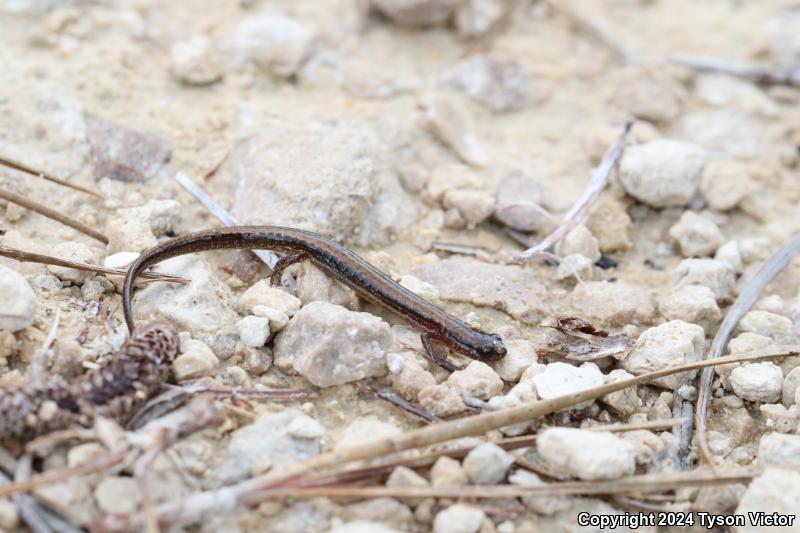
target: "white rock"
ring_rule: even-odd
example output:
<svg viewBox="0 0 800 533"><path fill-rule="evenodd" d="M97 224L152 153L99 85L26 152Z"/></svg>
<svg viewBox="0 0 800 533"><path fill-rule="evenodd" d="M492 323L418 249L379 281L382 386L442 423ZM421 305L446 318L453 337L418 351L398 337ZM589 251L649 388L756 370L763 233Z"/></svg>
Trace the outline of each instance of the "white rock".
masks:
<svg viewBox="0 0 800 533"><path fill-rule="evenodd" d="M583 390L602 385L604 381L603 375L594 363L585 363L578 367L560 362L556 362L547 365L546 369L541 373L533 376L532 380L539 398L546 400L579 392ZM573 407L578 409L590 404L590 400Z"/></svg>
<svg viewBox="0 0 800 533"><path fill-rule="evenodd" d="M210 39L203 35L195 35L188 39L173 44L170 49L170 71L177 80L188 85L204 85L212 83L221 79L224 71L224 62L221 55Z"/></svg>
<svg viewBox="0 0 800 533"><path fill-rule="evenodd" d="M800 365L787 373L782 386L782 404L788 407L795 403L800 403L795 400L797 392L800 387Z"/></svg>
<svg viewBox="0 0 800 533"><path fill-rule="evenodd" d="M537 513L549 515L571 508L571 503L570 498L563 496L550 497L536 496L526 496L521 498L526 507ZM544 483L537 475L530 471L519 469L509 476L509 483L513 485L532 486L544 485Z"/></svg>
<svg viewBox="0 0 800 533"><path fill-rule="evenodd" d="M774 246L768 238L760 238L748 238L740 239L738 243L741 253L742 260L745 264L749 264L766 260L774 252Z"/></svg>
<svg viewBox="0 0 800 533"><path fill-rule="evenodd" d="M768 27L771 39L771 55L776 64L781 67L787 69L800 69L800 15L796 8L787 8L787 9L779 11L775 18L771 20Z"/></svg>
<svg viewBox="0 0 800 533"><path fill-rule="evenodd" d="M56 245L51 251L51 255L63 259L78 263L96 263L96 254L93 250L83 243L77 242L63 242ZM62 280L78 284L82 283L85 279L94 275L93 273L69 268L52 265L47 265L48 270Z"/></svg>
<svg viewBox="0 0 800 533"><path fill-rule="evenodd" d="M746 516L749 512L770 514L774 513L795 516L800 505L800 472L791 469L767 468L764 473L752 480L741 499L734 513ZM754 524L749 524L744 527L737 527L733 528L734 533L773 533L779 530L796 533L798 525L796 518L792 527L777 528L773 526L758 526Z"/></svg>
<svg viewBox="0 0 800 533"><path fill-rule="evenodd" d="M712 221L691 211L685 211L677 223L669 229L669 236L676 241L681 254L685 257L700 257L713 255L724 242L724 236L717 225Z"/></svg>
<svg viewBox="0 0 800 533"><path fill-rule="evenodd" d="M761 466L800 465L800 435L792 435L775 432L771 432L762 436L759 445L757 455L758 464Z"/></svg>
<svg viewBox="0 0 800 533"><path fill-rule="evenodd" d="M108 451L103 445L96 442L90 442L74 446L67 452L67 464L69 467L73 467L85 464L106 454Z"/></svg>
<svg viewBox="0 0 800 533"><path fill-rule="evenodd" d="M592 263L600 259L601 255L598 241L587 228L587 227L581 224L572 229L556 247L556 254L563 257L573 254L579 254L590 259Z"/></svg>
<svg viewBox="0 0 800 533"><path fill-rule="evenodd" d="M454 21L457 33L462 37L473 38L477 38L486 34L493 28L503 20L503 18L511 7L502 0L468 0L463 2L459 2L455 14Z"/></svg>
<svg viewBox="0 0 800 533"><path fill-rule="evenodd" d="M150 227L155 236L161 236L174 231L176 226L184 213L184 208L178 201L171 199L154 199L148 201L144 204L136 207L118 210L118 214L125 216L130 216L140 218L146 222Z"/></svg>
<svg viewBox="0 0 800 533"><path fill-rule="evenodd" d="M413 470L405 466L398 466L393 469L386 482L386 487L390 488L411 487L425 487L429 486L428 481Z"/></svg>
<svg viewBox="0 0 800 533"><path fill-rule="evenodd" d="M559 281L574 277L578 280L583 281L591 280L595 277L593 268L594 262L586 256L579 254L570 254L562 258L555 273L555 279Z"/></svg>
<svg viewBox="0 0 800 533"><path fill-rule="evenodd" d="M505 477L510 467L514 462L514 456L504 450L494 443L485 443L476 447L467 454L462 463L463 469L472 483L478 485L488 485L500 483Z"/></svg>
<svg viewBox="0 0 800 533"><path fill-rule="evenodd" d="M456 486L467 485L469 482L469 478L459 462L456 460L447 456L442 456L437 459L430 471L431 485L435 487L446 486Z"/></svg>
<svg viewBox="0 0 800 533"><path fill-rule="evenodd" d="M503 380L511 382L517 382L525 371L533 364L537 363L536 349L535 345L529 341L521 339L504 340L504 342L507 352L503 358L492 365L494 369Z"/></svg>
<svg viewBox="0 0 800 533"><path fill-rule="evenodd" d="M388 439L396 437L404 432L392 423L379 419L373 416L367 416L354 421L341 431L339 440L335 443L337 448L341 448L359 445L379 439Z"/></svg>
<svg viewBox="0 0 800 533"><path fill-rule="evenodd" d="M416 360L416 355L412 352L403 352L399 353L389 354L386 360L390 362L389 367L392 374L391 379L393 388L403 397L410 401L416 401L419 393L424 388L436 385L436 381L433 375L422 367ZM392 355L395 359L399 358L400 363L397 373L392 368Z"/></svg>
<svg viewBox="0 0 800 533"><path fill-rule="evenodd" d="M608 394L602 397L601 401L616 412L624 416L629 416L639 411L642 406L642 402L637 393L636 387L628 387L628 388ZM609 383L635 377L624 369L615 369L605 376L605 382Z"/></svg>
<svg viewBox="0 0 800 533"><path fill-rule="evenodd" d="M185 379L194 378L209 374L213 370L218 367L219 361L215 354L206 344L199 340L194 339L181 342L181 349L182 353L177 357L173 363L173 369L177 380L180 381Z"/></svg>
<svg viewBox="0 0 800 533"><path fill-rule="evenodd" d="M730 267L733 272L737 273L741 273L743 268L743 263L738 243L737 241L729 241L722 245L717 251L714 257L715 260L725 263Z"/></svg>
<svg viewBox="0 0 800 533"><path fill-rule="evenodd" d="M733 209L749 194L754 190L751 181L749 168L746 164L735 160L710 161L703 172L700 189L709 207L718 211L725 211Z"/></svg>
<svg viewBox="0 0 800 533"><path fill-rule="evenodd" d="M731 453L731 439L726 435L717 431L709 431L707 436L708 446L711 452L716 455L724 457Z"/></svg>
<svg viewBox="0 0 800 533"><path fill-rule="evenodd" d="M611 326L624 326L630 324L649 324L653 322L656 316L655 303L650 291L638 286L622 282L591 281L578 284L573 291L571 298L573 307L581 310L581 314L587 319Z"/></svg>
<svg viewBox="0 0 800 533"><path fill-rule="evenodd" d="M519 231L533 231L544 228L548 222L549 214L541 207L542 197L542 187L538 182L519 172L512 172L504 177L500 182L496 191L495 217L504 224Z"/></svg>
<svg viewBox="0 0 800 533"><path fill-rule="evenodd" d="M269 319L264 317L256 316L248 316L237 321L236 326L241 342L246 346L257 348L265 345L266 341L270 334Z"/></svg>
<svg viewBox="0 0 800 533"><path fill-rule="evenodd" d="M140 254L135 252L123 252L125 251L107 255L103 263L106 268L125 269L138 258Z"/></svg>
<svg viewBox="0 0 800 533"><path fill-rule="evenodd" d="M702 327L678 320L674 320L649 329L642 333L638 339L634 348L622 362L623 368L635 375L639 375L676 366L683 364L700 360L703 356L705 335ZM690 371L659 378L652 384L671 389L676 389L690 381L696 375L696 371Z"/></svg>
<svg viewBox="0 0 800 533"><path fill-rule="evenodd" d="M675 122L671 130L677 136L702 146L715 158L730 158L745 159L757 157L761 151L764 140L764 129L762 124L758 119L733 108L723 109L703 109L686 113Z"/></svg>
<svg viewBox="0 0 800 533"><path fill-rule="evenodd" d="M321 439L325 434L326 430L319 422L310 417L295 417L289 424L286 429L287 436L288 435L295 438L308 439Z"/></svg>
<svg viewBox="0 0 800 533"><path fill-rule="evenodd" d="M380 376L386 373L386 354L393 344L393 335L389 325L375 315L350 311L340 306L318 301L307 305L297 312L288 325L274 339L275 358L291 358L294 369L316 386L325 387L359 380L367 377Z"/></svg>
<svg viewBox="0 0 800 533"><path fill-rule="evenodd" d="M257 317L262 317L267 319L270 333L271 334L281 330L289 323L289 316L283 312L263 305L258 305L253 308L253 314Z"/></svg>
<svg viewBox="0 0 800 533"><path fill-rule="evenodd" d="M7 531L15 531L19 526L19 512L16 504L7 498L0 499L0 529Z"/></svg>
<svg viewBox="0 0 800 533"><path fill-rule="evenodd" d="M401 530L395 529L384 524L383 523L363 520L354 520L336 525L330 529L327 533L401 533Z"/></svg>
<svg viewBox="0 0 800 533"><path fill-rule="evenodd" d="M33 322L37 308L37 297L27 280L18 273L10 268L0 265L0 310L0 331L16 332L29 327Z"/></svg>
<svg viewBox="0 0 800 533"><path fill-rule="evenodd" d="M783 373L780 367L770 362L760 362L739 366L731 371L729 378L732 387L735 394L745 400L757 402L773 403L780 401L782 393Z"/></svg>
<svg viewBox="0 0 800 533"><path fill-rule="evenodd" d="M779 344L792 344L795 338L793 324L790 318L766 311L755 310L747 313L739 322L738 327L739 331L756 333L770 338Z"/></svg>
<svg viewBox="0 0 800 533"><path fill-rule="evenodd" d="M501 393L503 388L503 382L494 370L488 365L480 361L471 361L465 369L453 372L448 378L446 382L447 386L451 388L460 394L465 397L471 397L486 400Z"/></svg>
<svg viewBox="0 0 800 533"><path fill-rule="evenodd" d="M571 428L548 428L539 434L537 441L537 450L551 468L557 471L585 480L613 479L634 473L635 468L636 450L632 444L608 432L595 432Z"/></svg>
<svg viewBox="0 0 800 533"><path fill-rule="evenodd" d="M490 399L488 403L491 409L504 409L514 407L537 400L537 395L531 378L526 380L521 381L505 394L496 396ZM529 421L502 427L501 432L507 436L515 436L523 434L530 428L531 424Z"/></svg>
<svg viewBox="0 0 800 533"><path fill-rule="evenodd" d="M261 67L283 76L290 76L296 73L311 54L315 36L313 31L296 19L275 13L266 13L245 18L231 34L231 44L237 54L252 60Z"/></svg>
<svg viewBox="0 0 800 533"><path fill-rule="evenodd" d="M270 286L270 279L264 279L254 284L245 291L240 297L237 303L237 308L242 314L253 313L256 306L265 306L282 312L291 317L300 309L301 303L299 299L282 289Z"/></svg>
<svg viewBox="0 0 800 533"><path fill-rule="evenodd" d="M467 407L459 393L445 384L438 384L436 385L428 386L420 390L418 396L418 400L421 406L437 416L442 417L447 417L465 411Z"/></svg>
<svg viewBox="0 0 800 533"><path fill-rule="evenodd" d="M782 433L792 433L796 432L800 418L800 406L792 405L789 409L781 404L762 404L759 408L767 428Z"/></svg>
<svg viewBox="0 0 800 533"><path fill-rule="evenodd" d="M658 307L662 315L669 320L679 320L699 325L705 329L709 329L720 322L722 315L713 293L710 288L700 285L687 285L673 291L670 295L660 301Z"/></svg>
<svg viewBox="0 0 800 533"><path fill-rule="evenodd" d="M620 164L620 181L627 193L641 201L655 207L683 206L688 204L696 192L700 182L701 172L705 164L706 154L702 148L694 144L667 139L659 139L627 149Z"/></svg>
<svg viewBox="0 0 800 533"><path fill-rule="evenodd" d="M433 528L433 533L477 533L486 517L484 511L475 507L463 504L454 504L439 512L434 519Z"/></svg>
<svg viewBox="0 0 800 533"><path fill-rule="evenodd" d="M109 241L107 247L107 255L110 255L125 251L130 252L141 252L150 248L157 244L156 238L148 222L142 216L133 216L129 213L118 212L108 218L106 224L105 233Z"/></svg>
<svg viewBox="0 0 800 533"><path fill-rule="evenodd" d="M732 297L735 284L734 270L727 264L713 259L684 259L677 267L673 274L673 289L677 290L688 285L700 285L705 286L712 290L717 300L726 300Z"/></svg>
<svg viewBox="0 0 800 533"><path fill-rule="evenodd" d="M138 481L132 477L127 477L111 476L103 479L98 485L95 490L95 498L101 511L107 514L128 513L136 512L140 504L141 496Z"/></svg>
<svg viewBox="0 0 800 533"><path fill-rule="evenodd" d="M466 223L467 228L473 228L487 219L493 214L495 207L494 199L492 195L486 191L469 189L458 189L445 192L443 200L443 206L447 209L456 209L461 215Z"/></svg>
<svg viewBox="0 0 800 533"><path fill-rule="evenodd" d="M475 126L467 113L455 105L452 101L439 97L428 97L421 103L424 110L425 125L442 143L450 148L466 163L475 167L485 167L490 161L490 157L484 144L480 141L475 132Z"/></svg>

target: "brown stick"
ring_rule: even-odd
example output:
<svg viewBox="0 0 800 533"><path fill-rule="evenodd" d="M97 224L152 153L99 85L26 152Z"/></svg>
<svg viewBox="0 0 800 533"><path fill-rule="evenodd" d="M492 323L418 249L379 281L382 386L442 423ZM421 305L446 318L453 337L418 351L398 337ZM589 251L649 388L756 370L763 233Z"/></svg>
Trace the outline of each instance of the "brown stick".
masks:
<svg viewBox="0 0 800 533"><path fill-rule="evenodd" d="M99 199L104 200L105 198L102 194L87 188L66 181L43 171L38 170L25 164L2 155L0 155L0 165L37 177L44 179L65 187L91 195Z"/></svg>
<svg viewBox="0 0 800 533"><path fill-rule="evenodd" d="M28 262L58 266L80 270L94 272L103 274L125 276L128 271L117 269L108 268L97 265L75 262L36 253L28 252L5 246L0 245L0 256L8 257L21 262ZM173 282L183 284L187 284L192 280L176 276L151 272L147 272L140 276L151 281L162 281Z"/></svg>
<svg viewBox="0 0 800 533"><path fill-rule="evenodd" d="M2 188L0 188L0 198L19 205L59 222L91 237L105 244L108 244L108 238L103 234L83 223L79 221L62 214L55 210L33 201L25 197Z"/></svg>

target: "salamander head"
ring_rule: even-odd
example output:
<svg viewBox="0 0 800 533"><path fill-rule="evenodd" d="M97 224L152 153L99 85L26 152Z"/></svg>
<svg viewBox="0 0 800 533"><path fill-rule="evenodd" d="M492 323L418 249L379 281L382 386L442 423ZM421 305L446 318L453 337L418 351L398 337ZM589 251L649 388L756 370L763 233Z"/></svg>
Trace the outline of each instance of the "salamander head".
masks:
<svg viewBox="0 0 800 533"><path fill-rule="evenodd" d="M477 355L480 360L496 360L505 356L507 351L499 335L493 334L483 334L481 342L474 346Z"/></svg>

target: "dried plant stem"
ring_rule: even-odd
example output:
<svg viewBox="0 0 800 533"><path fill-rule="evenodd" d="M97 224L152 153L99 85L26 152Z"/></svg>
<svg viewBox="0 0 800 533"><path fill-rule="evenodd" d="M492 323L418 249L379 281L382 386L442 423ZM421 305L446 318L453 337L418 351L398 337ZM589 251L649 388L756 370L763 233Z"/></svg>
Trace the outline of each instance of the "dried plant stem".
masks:
<svg viewBox="0 0 800 533"><path fill-rule="evenodd" d="M715 361L698 361L614 382L557 398L533 402L510 408L428 426L391 438L380 439L363 444L335 449L294 465L280 472L270 472L233 485L214 490L199 492L182 499L160 505L157 510L159 521L162 526L196 521L205 514L211 512L229 512L241 506L255 505L263 501L270 491L308 474L359 460L373 459L411 449L419 448L471 435L479 435L491 430L535 419L626 388L646 383L661 377L718 364L769 359L791 355L800 354L800 346L779 346L772 350L746 355L725 357ZM136 518L128 515L128 520L134 522Z"/></svg>
<svg viewBox="0 0 800 533"><path fill-rule="evenodd" d="M106 199L102 194L87 188L69 182L45 172L33 168L25 164L2 155L0 155L0 165L37 177L44 179L65 187L88 194L102 200Z"/></svg>
<svg viewBox="0 0 800 533"><path fill-rule="evenodd" d="M790 264L800 252L800 234L790 240L770 257L744 288L732 307L727 313L712 342L706 361L712 361L720 357L725 349L732 334L741 318L747 313L773 278ZM708 464L713 464L712 457L706 438L706 419L711 396L711 387L714 375L713 364L704 370L700 378L695 419L696 433L700 451L703 458Z"/></svg>
<svg viewBox="0 0 800 533"><path fill-rule="evenodd" d="M715 72L722 73L749 80L761 85L777 85L800 86L800 69L771 70L745 64L738 63L714 57L689 55L685 54L675 54L667 56L667 61L673 64L690 68L701 71Z"/></svg>
<svg viewBox="0 0 800 533"><path fill-rule="evenodd" d="M0 245L0 256L8 257L21 262L28 262L58 266L99 273L102 274L124 276L127 274L127 270L113 269L91 264L75 262L41 254L28 252L5 246ZM165 281L183 284L187 284L192 280L176 276L151 272L146 272L140 276L149 281Z"/></svg>
<svg viewBox="0 0 800 533"><path fill-rule="evenodd" d="M55 210L33 201L23 196L2 188L0 188L0 198L19 205L59 222L91 237L105 244L108 244L108 238L103 234L97 231L84 223L62 214Z"/></svg>
<svg viewBox="0 0 800 533"><path fill-rule="evenodd" d="M605 187L611 172L621 157L624 150L624 145L633 125L633 121L628 121L616 141L605 154L602 161L595 171L592 178L581 196L566 214L563 221L551 234L534 246L515 256L513 261L524 262L532 258L551 251L557 243L561 240L584 219L592 202L597 198Z"/></svg>

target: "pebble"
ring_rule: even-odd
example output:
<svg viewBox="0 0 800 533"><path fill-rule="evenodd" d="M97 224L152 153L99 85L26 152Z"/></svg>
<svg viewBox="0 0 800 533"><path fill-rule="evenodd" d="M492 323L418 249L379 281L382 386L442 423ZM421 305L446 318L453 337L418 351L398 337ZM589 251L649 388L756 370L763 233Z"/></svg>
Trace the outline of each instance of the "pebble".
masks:
<svg viewBox="0 0 800 533"><path fill-rule="evenodd" d="M415 276L411 275L404 275L400 277L399 282L401 285L415 294L427 300L435 302L439 300L439 293L435 286L421 280Z"/></svg>
<svg viewBox="0 0 800 533"><path fill-rule="evenodd" d="M287 409L276 413L267 413L258 417L253 423L233 431L228 445L222 454L221 462L214 473L214 479L224 483L230 483L241 480L250 475L253 469L265 464L271 464L274 472L281 472L295 462L307 459L320 453L320 445L319 438L304 438L290 434L290 428L300 425L313 425L314 420L297 422L296 419L311 419L304 413L296 409Z"/></svg>
<svg viewBox="0 0 800 533"><path fill-rule="evenodd" d="M260 67L280 76L288 77L297 73L312 53L315 37L315 33L300 21L294 18L275 13L266 13L248 17L238 24L229 37L231 47L240 58L250 59Z"/></svg>
<svg viewBox="0 0 800 533"><path fill-rule="evenodd" d="M604 384L603 375L595 363L585 363L578 367L560 362L556 362L547 365L544 371L532 377L536 392L539 398L545 400L572 394ZM570 409L580 409L592 403L592 400L576 405Z"/></svg>
<svg viewBox="0 0 800 533"><path fill-rule="evenodd" d="M459 212L466 223L466 228L471 229L488 219L493 214L495 207L494 198L490 193L481 190L463 189L446 191L443 200L443 206L447 209L455 209Z"/></svg>
<svg viewBox="0 0 800 533"><path fill-rule="evenodd" d="M511 228L519 231L530 232L542 229L548 224L550 216L541 206L542 196L542 187L538 182L519 172L508 173L500 182L495 193L495 209L494 216L502 223Z"/></svg>
<svg viewBox="0 0 800 533"><path fill-rule="evenodd" d="M447 456L440 456L431 468L430 473L431 484L433 487L450 486L459 486L466 485L470 482L467 474L459 461Z"/></svg>
<svg viewBox="0 0 800 533"><path fill-rule="evenodd" d="M679 320L674 320L655 327L649 328L640 335L634 348L622 362L623 368L634 375L639 375L680 365L700 360L704 356L705 334L702 327ZM688 383L696 375L697 371L690 371L656 379L651 384L670 389L676 389Z"/></svg>
<svg viewBox="0 0 800 533"><path fill-rule="evenodd" d="M492 364L495 371L504 381L511 382L517 382L528 368L537 362L536 348L534 344L529 341L522 339L504 340L504 342L507 352L505 356Z"/></svg>
<svg viewBox="0 0 800 533"><path fill-rule="evenodd" d="M443 299L452 301L502 309L516 319L529 324L537 324L550 313L547 290L533 271L514 265L499 265L486 263L470 257L451 257L440 261L429 264L415 270L414 274L421 279L434 285Z"/></svg>
<svg viewBox="0 0 800 533"><path fill-rule="evenodd" d="M146 250L156 245L157 241L149 224L142 218L138 216L131 216L127 214L116 213L108 218L106 224L105 233L109 240L107 247L107 255L114 255L121 252L138 253Z"/></svg>
<svg viewBox="0 0 800 533"><path fill-rule="evenodd" d="M459 393L448 386L444 384L430 385L420 390L418 396L418 400L421 406L435 415L441 417L448 417L465 411L467 407Z"/></svg>
<svg viewBox="0 0 800 533"><path fill-rule="evenodd" d="M236 328L242 343L246 346L257 348L264 346L270 335L269 319L261 316L248 316L237 321Z"/></svg>
<svg viewBox="0 0 800 533"><path fill-rule="evenodd" d="M425 125L440 142L451 149L466 163L474 167L485 167L491 160L485 147L475 134L474 125L465 111L455 106L453 102L437 97L427 97L421 103L424 113Z"/></svg>
<svg viewBox="0 0 800 533"><path fill-rule="evenodd" d="M532 402L538 399L532 380L524 380L513 387L504 395L499 395L490 399L488 403L489 407L496 410L509 408ZM506 426L501 429L502 433L507 436L514 436L521 435L527 432L531 425L530 421Z"/></svg>
<svg viewBox="0 0 800 533"><path fill-rule="evenodd" d="M466 165L459 163L450 163L437 166L433 172L421 193L422 199L429 205L433 206L440 205L446 193L452 190L465 189L479 189L481 180L475 170Z"/></svg>
<svg viewBox="0 0 800 533"><path fill-rule="evenodd" d="M800 388L800 366L797 366L786 374L782 387L782 404L789 408L794 403L800 404L796 399L797 392Z"/></svg>
<svg viewBox="0 0 800 533"><path fill-rule="evenodd" d="M105 455L109 451L102 444L95 442L91 442L73 446L67 453L67 467L75 467L97 459Z"/></svg>
<svg viewBox="0 0 800 533"><path fill-rule="evenodd" d="M749 312L743 316L737 327L741 332L752 332L770 338L777 344L792 344L795 338L793 324L791 319L768 311L755 310Z"/></svg>
<svg viewBox="0 0 800 533"><path fill-rule="evenodd" d="M257 282L247 289L240 297L237 303L237 309L242 313L253 313L256 306L265 306L282 312L291 317L300 309L301 303L299 299L282 289L271 287L268 278Z"/></svg>
<svg viewBox="0 0 800 533"><path fill-rule="evenodd" d="M734 511L746 489L746 486L742 484L726 484L728 485L710 486L700 488L694 500L692 507L692 511L699 511L717 514L730 514Z"/></svg>
<svg viewBox="0 0 800 533"><path fill-rule="evenodd" d="M752 480L742 497L734 514L747 516L749 512L774 513L795 516L800 506L800 472L791 469L767 468L761 475ZM770 533L775 532L777 528L769 526L758 527L752 524L743 528L735 528L734 533ZM793 529L781 528L787 531L797 531L797 520L795 520Z"/></svg>
<svg viewBox="0 0 800 533"><path fill-rule="evenodd" d="M530 91L531 80L529 75L521 65L515 61L493 57L483 54L475 54L459 64L448 78L450 83L462 90L477 102L495 113L518 111L524 108L527 102Z"/></svg>
<svg viewBox="0 0 800 533"><path fill-rule="evenodd" d="M722 262L728 265L734 273L741 273L743 268L743 263L738 243L737 241L728 241L718 249L714 257L715 260Z"/></svg>
<svg viewBox="0 0 800 533"><path fill-rule="evenodd" d="M601 398L602 402L616 412L623 416L629 416L641 410L642 406L642 402L637 393L636 387L630 387L625 389L607 394ZM615 369L605 376L605 383L609 383L634 377L634 375L623 369Z"/></svg>
<svg viewBox="0 0 800 533"><path fill-rule="evenodd" d="M68 241L55 245L51 251L51 255L66 260L72 261L78 263L88 263L95 264L97 260L95 251L83 243ZM52 265L47 265L47 269L53 274L63 281L68 281L74 284L81 284L88 278L94 276L94 273L63 267Z"/></svg>
<svg viewBox="0 0 800 533"><path fill-rule="evenodd" d="M673 290L678 290L689 285L699 285L709 287L717 301L726 300L732 297L735 285L735 278L733 269L726 263L712 259L702 259L692 258L681 261L674 271L672 276Z"/></svg>
<svg viewBox="0 0 800 533"><path fill-rule="evenodd" d="M480 529L486 517L485 512L479 508L463 504L454 504L436 514L433 524L433 533L477 533Z"/></svg>
<svg viewBox="0 0 800 533"><path fill-rule="evenodd" d="M733 209L753 191L748 164L734 160L710 161L703 171L700 185L700 189L708 207L717 211L728 211Z"/></svg>
<svg viewBox="0 0 800 533"><path fill-rule="evenodd" d="M635 468L636 449L632 444L608 432L595 432L572 428L560 427L546 429L540 433L536 443L537 451L552 470L586 480L614 479L634 473Z"/></svg>
<svg viewBox="0 0 800 533"><path fill-rule="evenodd" d="M555 279L560 281L574 277L579 281L588 281L594 279L594 262L589 258L583 255L575 253L562 257L556 270L555 275Z"/></svg>
<svg viewBox="0 0 800 533"><path fill-rule="evenodd" d="M368 377L380 376L386 373L386 354L393 344L393 335L389 325L375 315L350 311L340 306L318 301L307 305L297 312L288 325L274 339L275 358L292 358L294 370L305 377L315 386L326 387L359 380Z"/></svg>
<svg viewBox="0 0 800 533"><path fill-rule="evenodd" d="M685 257L700 257L713 255L725 241L724 235L715 223L707 218L690 211L685 211L677 223L669 229L669 235L676 243L681 254Z"/></svg>
<svg viewBox="0 0 800 533"><path fill-rule="evenodd" d="M336 525L329 529L327 533L401 533L401 529L395 529L377 521L355 520Z"/></svg>
<svg viewBox="0 0 800 533"><path fill-rule="evenodd" d="M726 74L710 73L700 73L694 79L694 93L697 98L707 104L722 108L731 108L743 111L748 114L759 115L766 117L775 117L778 113L778 106L767 94L751 81L737 78Z"/></svg>
<svg viewBox="0 0 800 533"><path fill-rule="evenodd" d="M165 138L156 134L123 126L94 115L85 114L87 140L91 148L95 178L99 180L105 177L124 182L144 182L155 176L172 155L172 144Z"/></svg>
<svg viewBox="0 0 800 533"><path fill-rule="evenodd" d="M381 420L373 416L365 416L354 421L342 430L335 447L342 448L357 446L380 439L391 439L400 435L404 432L393 424L385 420Z"/></svg>
<svg viewBox="0 0 800 533"><path fill-rule="evenodd" d="M666 443L653 432L646 430L634 430L620 433L619 437L633 445L635 450L636 463L639 465L648 465L654 457L666 447Z"/></svg>
<svg viewBox="0 0 800 533"><path fill-rule="evenodd" d="M774 403L780 401L782 395L783 373L780 367L770 362L758 362L740 366L732 370L729 377L731 385L735 394L745 400L756 402Z"/></svg>
<svg viewBox="0 0 800 533"><path fill-rule="evenodd" d="M656 310L654 298L649 291L641 287L623 282L589 281L577 285L573 291L571 298L573 307L580 310L580 314L588 320L610 326L621 327L630 324L650 324L656 319Z"/></svg>
<svg viewBox="0 0 800 533"><path fill-rule="evenodd" d="M515 457L494 443L485 443L476 447L469 452L462 462L463 469L467 476L474 485L490 485L499 483L504 480L510 467L514 463Z"/></svg>
<svg viewBox="0 0 800 533"><path fill-rule="evenodd" d="M309 262L302 262L296 280L297 284L295 293L303 305L316 301L323 301L342 306L352 310L360 310L360 302L354 291L327 274Z"/></svg>
<svg viewBox="0 0 800 533"><path fill-rule="evenodd" d="M125 269L138 258L140 254L135 252L118 252L106 256L103 262L103 266L107 268L121 269Z"/></svg>
<svg viewBox="0 0 800 533"><path fill-rule="evenodd" d="M218 367L219 361L215 354L206 344L199 340L194 339L190 339L181 343L181 354L177 357L173 363L173 368L176 380L181 381L187 379L194 378L206 375Z"/></svg>
<svg viewBox="0 0 800 533"><path fill-rule="evenodd" d="M598 241L601 252L608 253L629 250L633 245L630 236L632 225L631 219L624 207L620 202L611 198L600 197L592 206L585 224Z"/></svg>
<svg viewBox="0 0 800 533"><path fill-rule="evenodd" d="M155 199L149 201L142 205L131 208L120 209L116 212L123 216L134 216L142 219L149 225L154 235L161 236L173 233L184 212L183 206L177 201L170 199L161 200Z"/></svg>
<svg viewBox="0 0 800 533"><path fill-rule="evenodd" d="M551 515L559 511L565 510L571 508L571 501L569 497L561 496L548 497L540 496L525 496L520 499L527 508L537 513L545 515ZM537 486L545 484L535 473L523 469L519 469L509 476L509 483L513 485L530 486Z"/></svg>
<svg viewBox="0 0 800 533"><path fill-rule="evenodd" d="M468 0L457 4L454 20L454 24L457 32L461 37L470 38L478 38L489 33L494 28L501 24L506 14L512 8L503 0Z"/></svg>
<svg viewBox="0 0 800 533"><path fill-rule="evenodd" d="M487 400L501 393L503 389L503 381L491 367L484 362L472 360L465 369L456 371L450 374L446 381L446 385L466 398L469 397Z"/></svg>
<svg viewBox="0 0 800 533"><path fill-rule="evenodd" d="M398 527L398 531L405 531L414 521L414 517L410 509L405 505L393 498L384 497L371 499L347 505L344 509L343 517L352 520L367 521L371 524L376 524L373 529L364 529L363 533L383 532L380 527L387 528L387 526ZM352 533L352 529L342 529L339 533ZM353 521L345 525L353 524Z"/></svg>
<svg viewBox="0 0 800 533"><path fill-rule="evenodd" d="M457 0L370 0L371 6L397 25L412 28L423 28L442 24L451 19L455 6L459 4Z"/></svg>
<svg viewBox="0 0 800 533"><path fill-rule="evenodd" d="M425 487L429 486L428 481L423 477L410 468L403 466L398 466L393 469L386 482L386 487L389 488L412 487Z"/></svg>
<svg viewBox="0 0 800 533"><path fill-rule="evenodd" d="M140 504L141 499L141 495L138 481L132 477L111 476L103 479L97 486L94 493L99 509L106 514L113 514L132 513L136 512Z"/></svg>
<svg viewBox="0 0 800 533"><path fill-rule="evenodd" d="M556 254L562 257L574 254L578 254L587 258L593 263L599 260L601 256L598 240L592 234L582 223L570 231L556 246Z"/></svg>
<svg viewBox="0 0 800 533"><path fill-rule="evenodd" d="M222 79L225 67L223 58L210 39L203 35L195 35L188 39L177 42L170 47L170 72L179 82L191 86L199 86L211 84Z"/></svg>
<svg viewBox="0 0 800 533"><path fill-rule="evenodd" d="M16 504L7 498L0 499L0 528L4 531L15 531L19 526L19 512Z"/></svg>
<svg viewBox="0 0 800 533"><path fill-rule="evenodd" d="M416 355L412 352L401 352L387 355L387 362L392 373L391 377L392 387L405 399L411 401L416 401L419 394L422 389L436 385L436 381L433 375L422 367L416 360ZM402 365L397 373L392 368L391 360L399 357Z"/></svg>
<svg viewBox="0 0 800 533"><path fill-rule="evenodd" d="M671 294L660 301L658 307L661 314L668 320L679 320L699 325L705 330L709 330L721 321L722 314L712 291L707 287L700 285L687 285L675 290Z"/></svg>
<svg viewBox="0 0 800 533"><path fill-rule="evenodd" d="M800 435L793 435L775 432L771 432L762 436L759 442L757 457L759 466L777 466L781 465L800 464Z"/></svg>
<svg viewBox="0 0 800 533"><path fill-rule="evenodd" d="M33 492L36 498L74 524L80 526L86 525L97 516L98 512L93 494L93 486L87 478L73 478L62 482L37 488Z"/></svg>
<svg viewBox="0 0 800 533"><path fill-rule="evenodd" d="M0 313L0 331L16 332L29 327L33 322L37 309L37 296L26 279L14 270L8 267L0 265Z"/></svg>
<svg viewBox="0 0 800 533"><path fill-rule="evenodd" d="M708 447L713 454L722 457L726 457L731 451L731 439L726 435L717 431L709 431L707 437Z"/></svg>
<svg viewBox="0 0 800 533"><path fill-rule="evenodd" d="M659 208L688 205L698 188L702 172L706 159L706 153L701 147L690 143L668 139L657 139L644 144L634 146L626 150L620 164L620 182L627 193L650 206Z"/></svg>

